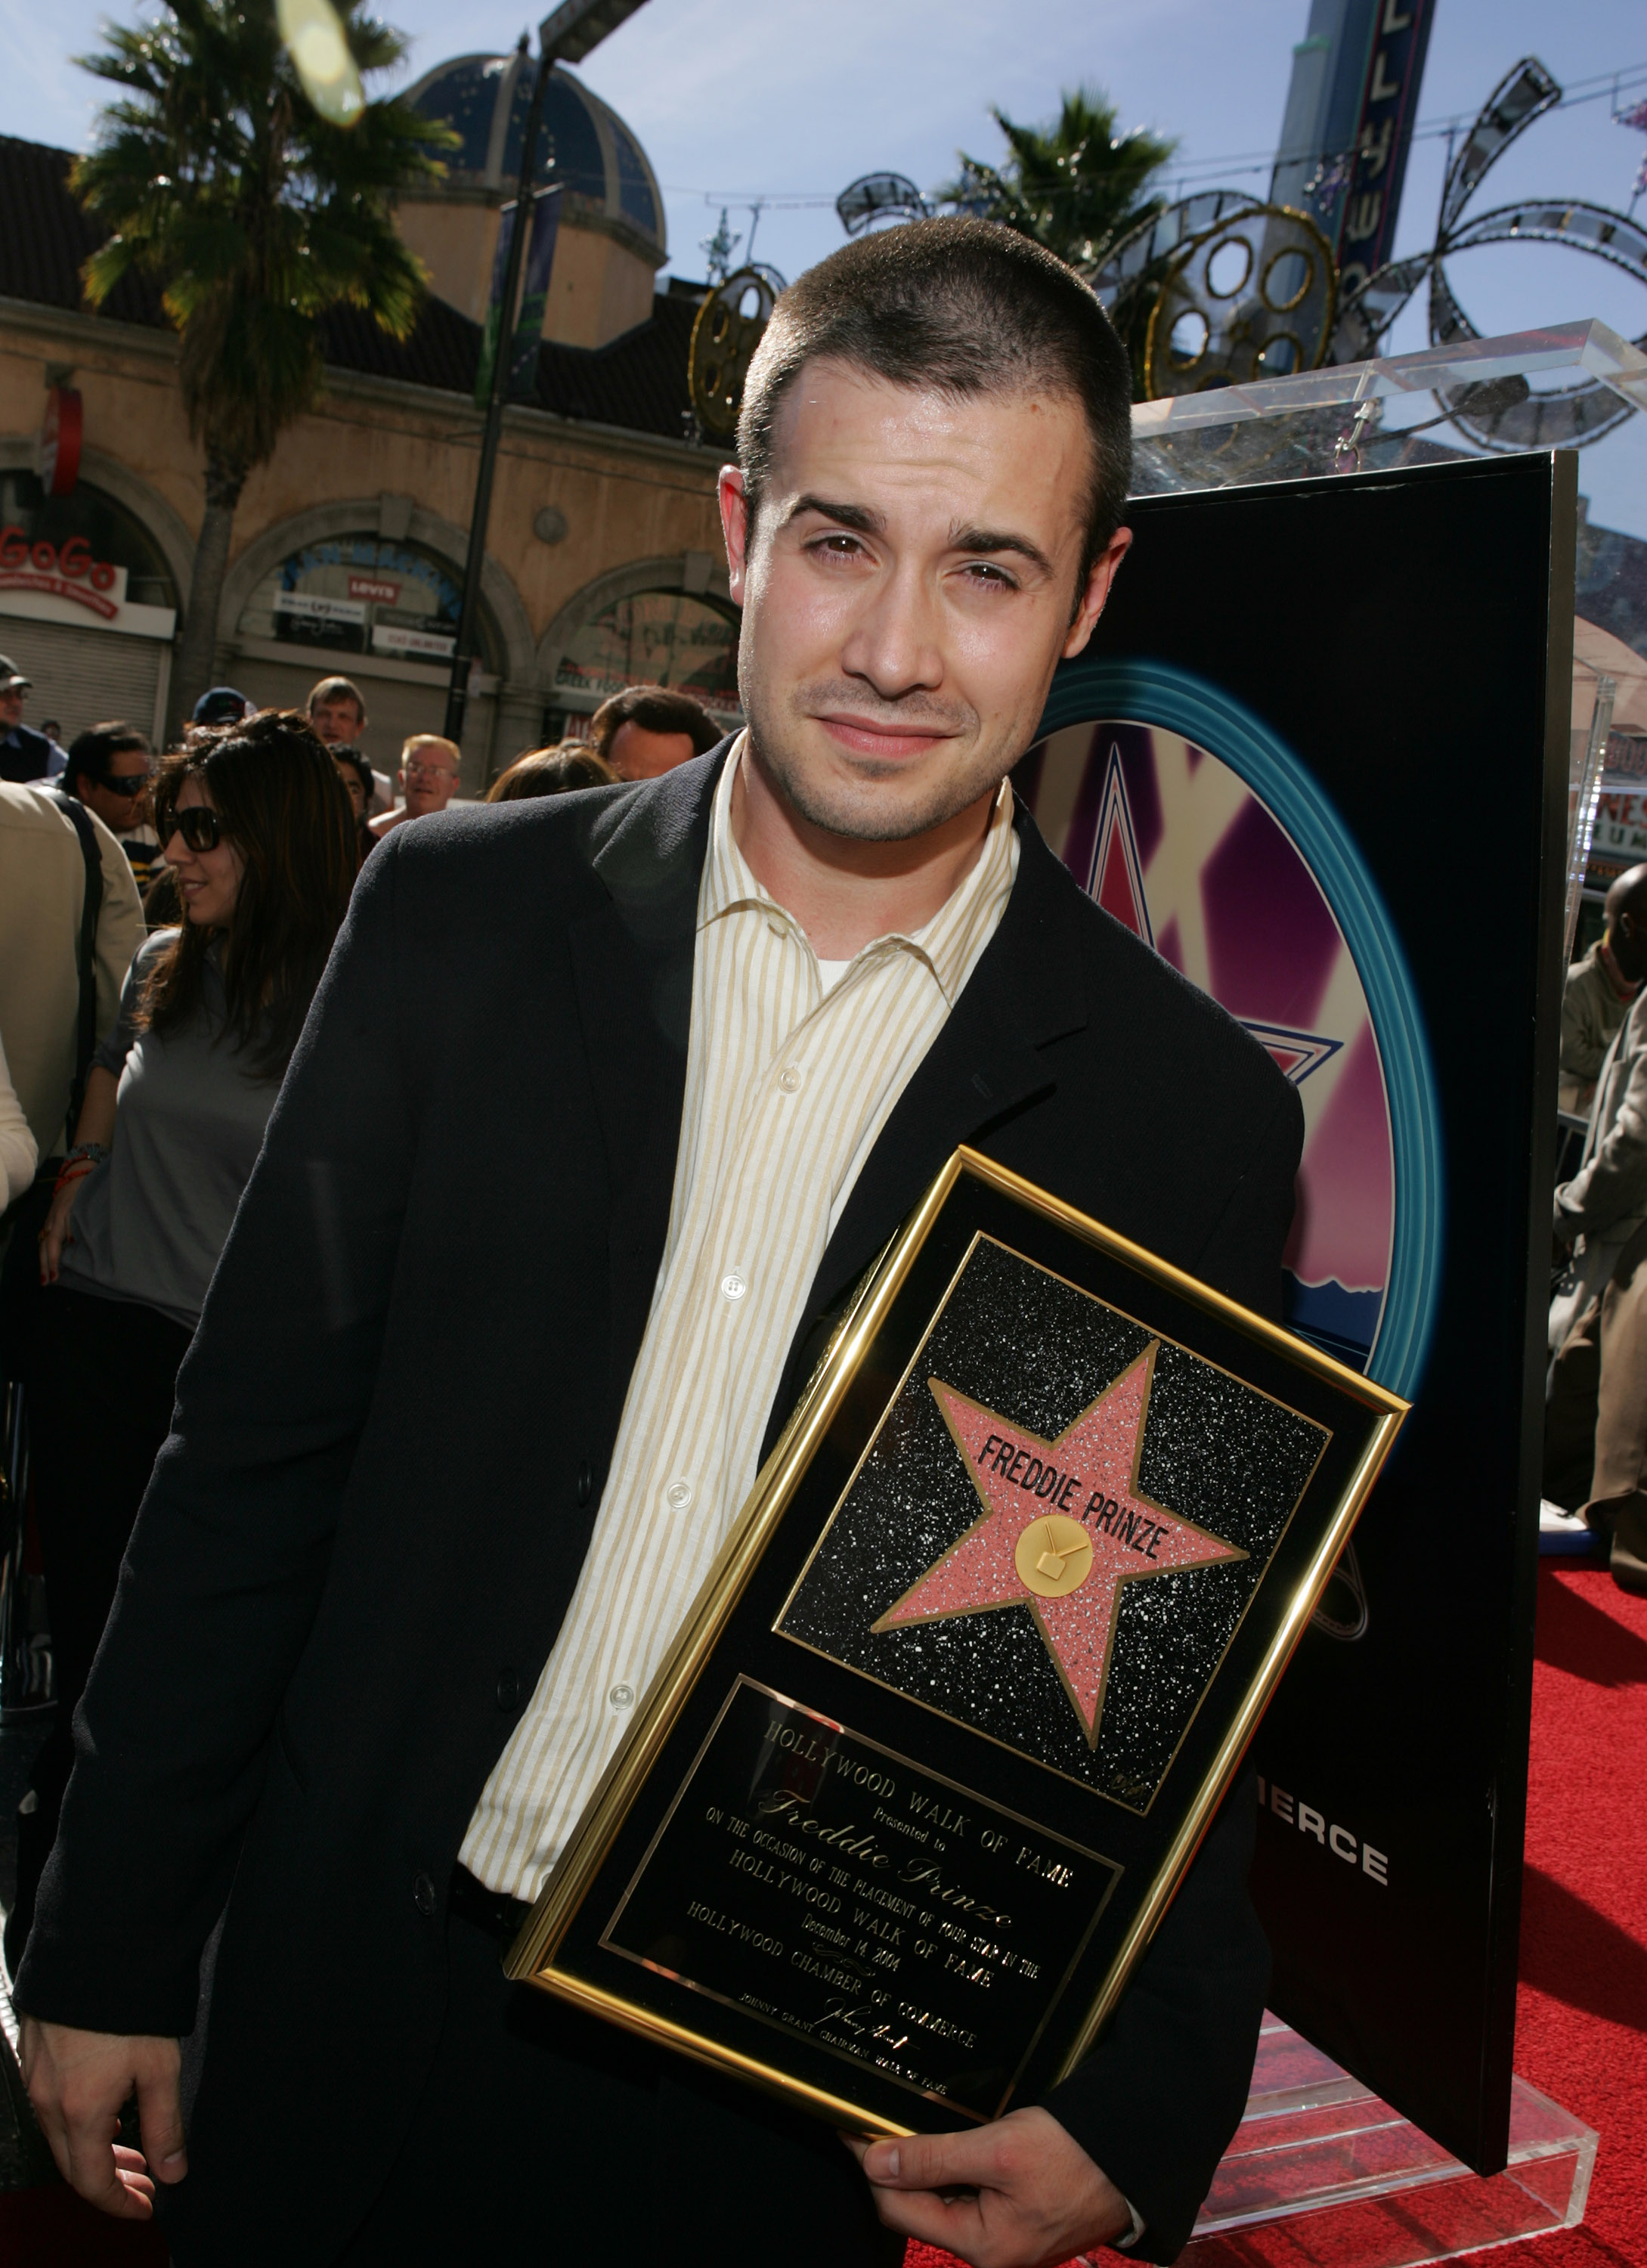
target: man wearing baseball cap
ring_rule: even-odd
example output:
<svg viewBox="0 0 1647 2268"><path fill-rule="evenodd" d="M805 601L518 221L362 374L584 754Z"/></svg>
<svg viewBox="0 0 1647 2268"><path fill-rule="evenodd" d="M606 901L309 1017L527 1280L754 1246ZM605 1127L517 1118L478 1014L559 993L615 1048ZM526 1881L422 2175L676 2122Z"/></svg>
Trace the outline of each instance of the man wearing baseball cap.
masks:
<svg viewBox="0 0 1647 2268"><path fill-rule="evenodd" d="M217 686L202 695L194 706L190 723L198 727L211 727L239 722L254 712L255 704L237 689L227 686Z"/></svg>
<svg viewBox="0 0 1647 2268"><path fill-rule="evenodd" d="M66 754L48 737L22 724L26 694L32 688L32 681L7 658L0 654L0 778L20 784L60 774L66 762Z"/></svg>

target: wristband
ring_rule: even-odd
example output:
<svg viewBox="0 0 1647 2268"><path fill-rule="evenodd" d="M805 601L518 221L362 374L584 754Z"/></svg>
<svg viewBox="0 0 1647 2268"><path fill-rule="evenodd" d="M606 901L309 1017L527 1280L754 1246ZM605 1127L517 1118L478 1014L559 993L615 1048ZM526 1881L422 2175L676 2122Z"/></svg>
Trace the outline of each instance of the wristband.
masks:
<svg viewBox="0 0 1647 2268"><path fill-rule="evenodd" d="M93 1167L107 1161L112 1154L109 1146L97 1142L88 1142L77 1145L68 1152L63 1160L64 1167L81 1160L87 1161L88 1165Z"/></svg>

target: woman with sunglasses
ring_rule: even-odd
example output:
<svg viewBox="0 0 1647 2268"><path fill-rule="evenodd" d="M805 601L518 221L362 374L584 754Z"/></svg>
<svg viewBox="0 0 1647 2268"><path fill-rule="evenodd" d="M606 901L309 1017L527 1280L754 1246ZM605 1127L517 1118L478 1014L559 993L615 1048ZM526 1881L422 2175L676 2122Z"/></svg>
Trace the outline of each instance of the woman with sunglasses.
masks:
<svg viewBox="0 0 1647 2268"><path fill-rule="evenodd" d="M111 1606L121 1557L155 1457L169 1429L174 1383L305 1017L345 911L357 870L354 816L330 755L299 714L266 712L246 722L193 733L186 749L164 760L154 790L158 830L181 900L182 924L151 936L132 962L116 1029L95 1053L74 1147L64 1162L40 1240L41 1293L28 1381L35 1489L60 1697L56 1726L34 1770L35 1806L19 1815L19 1894L5 1938L14 1973L71 1759L69 1724Z"/></svg>

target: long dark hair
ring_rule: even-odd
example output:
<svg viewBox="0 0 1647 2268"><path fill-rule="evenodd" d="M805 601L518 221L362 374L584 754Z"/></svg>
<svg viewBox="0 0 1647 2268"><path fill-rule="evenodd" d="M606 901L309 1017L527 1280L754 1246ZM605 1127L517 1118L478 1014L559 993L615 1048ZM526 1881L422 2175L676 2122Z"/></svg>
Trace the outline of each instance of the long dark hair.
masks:
<svg viewBox="0 0 1647 2268"><path fill-rule="evenodd" d="M357 871L354 813L330 754L300 712L269 711L243 722L191 732L186 747L163 759L153 795L156 820L163 847L173 831L178 797L187 779L199 779L244 863L235 908L222 938L221 966L227 1010L224 1028L257 1078L277 1079L284 1071L347 907ZM141 1006L142 1020L162 1036L182 1029L203 1012L202 969L215 933L187 922L151 968Z"/></svg>

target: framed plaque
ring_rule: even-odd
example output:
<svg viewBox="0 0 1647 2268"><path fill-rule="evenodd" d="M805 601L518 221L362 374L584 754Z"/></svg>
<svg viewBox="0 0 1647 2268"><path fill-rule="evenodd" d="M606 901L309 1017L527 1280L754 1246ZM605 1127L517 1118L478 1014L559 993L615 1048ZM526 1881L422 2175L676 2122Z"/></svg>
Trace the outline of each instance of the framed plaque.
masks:
<svg viewBox="0 0 1647 2268"><path fill-rule="evenodd" d="M1393 1395L974 1152L958 1150L859 1291L733 1528L668 1660L509 1955L508 1973L864 2132L900 2133L988 2120L1045 2090L1089 2051L1114 2007L1239 1763L1406 1413Z"/></svg>

